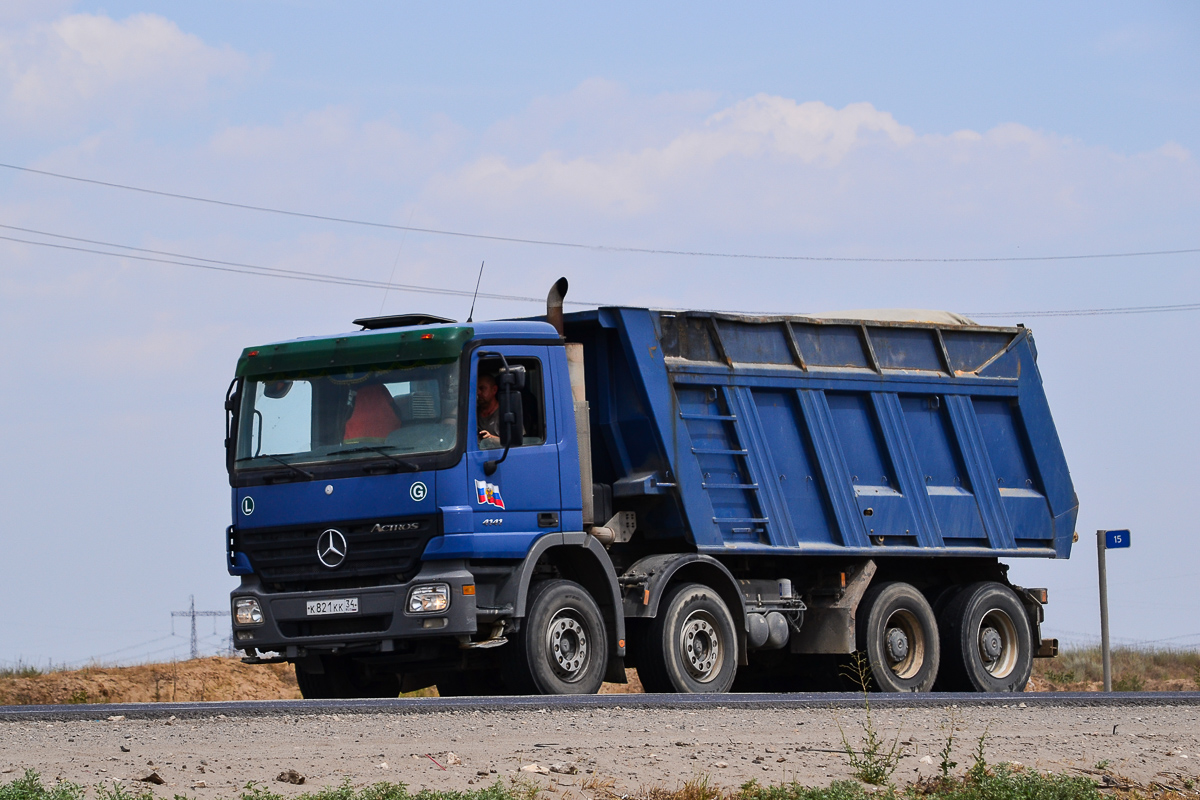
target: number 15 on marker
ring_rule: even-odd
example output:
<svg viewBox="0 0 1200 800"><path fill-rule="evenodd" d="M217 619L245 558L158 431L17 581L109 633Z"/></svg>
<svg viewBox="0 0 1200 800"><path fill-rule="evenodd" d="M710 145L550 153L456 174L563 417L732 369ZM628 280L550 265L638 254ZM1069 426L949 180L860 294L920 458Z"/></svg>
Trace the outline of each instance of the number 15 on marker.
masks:
<svg viewBox="0 0 1200 800"><path fill-rule="evenodd" d="M1126 529L1124 530L1112 530L1106 531L1106 549L1128 548L1131 546L1130 537L1130 531Z"/></svg>

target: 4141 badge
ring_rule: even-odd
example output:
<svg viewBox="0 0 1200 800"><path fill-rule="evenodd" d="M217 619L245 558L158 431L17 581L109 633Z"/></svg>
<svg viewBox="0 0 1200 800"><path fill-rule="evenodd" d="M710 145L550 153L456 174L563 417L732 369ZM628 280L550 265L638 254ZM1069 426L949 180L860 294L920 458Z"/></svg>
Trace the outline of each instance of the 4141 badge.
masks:
<svg viewBox="0 0 1200 800"><path fill-rule="evenodd" d="M481 480L475 480L475 486L477 493L477 503L483 505L490 505L501 509L505 508L500 489L497 485Z"/></svg>

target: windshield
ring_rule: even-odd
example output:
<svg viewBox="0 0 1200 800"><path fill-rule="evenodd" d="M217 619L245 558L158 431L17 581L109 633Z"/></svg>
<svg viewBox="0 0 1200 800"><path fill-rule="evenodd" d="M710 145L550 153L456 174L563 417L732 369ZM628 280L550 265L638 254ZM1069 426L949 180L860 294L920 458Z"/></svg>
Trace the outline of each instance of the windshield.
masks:
<svg viewBox="0 0 1200 800"><path fill-rule="evenodd" d="M450 361L442 364L413 366L395 365L351 371L345 368L324 372L307 370L294 376L276 375L262 379L246 379L242 395L235 465L237 469L279 468L280 463L313 465L357 459L389 457L406 463L410 457L448 452L456 448L458 433L458 362Z"/></svg>

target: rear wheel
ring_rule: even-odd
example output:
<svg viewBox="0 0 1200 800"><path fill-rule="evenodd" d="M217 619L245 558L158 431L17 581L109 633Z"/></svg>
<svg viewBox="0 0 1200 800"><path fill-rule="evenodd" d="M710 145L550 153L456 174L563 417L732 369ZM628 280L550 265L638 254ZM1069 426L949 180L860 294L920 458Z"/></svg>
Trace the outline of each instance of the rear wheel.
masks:
<svg viewBox="0 0 1200 800"><path fill-rule="evenodd" d="M717 693L729 691L737 672L737 640L732 616L721 597L712 589L704 585L692 583L678 585L667 590L660 604L658 614L643 630L638 666L639 677L648 692Z"/></svg>
<svg viewBox="0 0 1200 800"><path fill-rule="evenodd" d="M542 694L595 694L603 681L608 655L608 644L604 622L597 603L580 584L559 579L540 582L531 587L527 602L527 612L521 628L508 646L512 649L506 661L505 683L517 693Z"/></svg>
<svg viewBox="0 0 1200 800"><path fill-rule="evenodd" d="M938 674L940 650L937 623L932 609L923 594L911 585L901 582L891 582L872 587L864 596L857 614L858 649L865 653L874 683L881 692L925 692L931 689Z"/></svg>
<svg viewBox="0 0 1200 800"><path fill-rule="evenodd" d="M400 680L399 675L388 673L371 673L362 664L356 664L348 658L339 656L322 656L321 661L324 672L309 672L299 662L294 665L298 685L304 699L390 698L399 696Z"/></svg>
<svg viewBox="0 0 1200 800"><path fill-rule="evenodd" d="M944 660L939 683L949 690L995 692L1015 692L1024 690L1032 671L1032 631L1023 606L1013 590L998 582L980 582L966 587L948 604L942 614L941 631Z"/></svg>

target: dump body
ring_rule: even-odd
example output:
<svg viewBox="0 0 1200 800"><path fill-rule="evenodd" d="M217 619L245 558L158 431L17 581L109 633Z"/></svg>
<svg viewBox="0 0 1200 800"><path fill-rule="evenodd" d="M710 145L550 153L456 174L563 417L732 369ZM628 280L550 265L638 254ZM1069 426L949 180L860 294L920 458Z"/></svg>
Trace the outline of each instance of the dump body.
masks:
<svg viewBox="0 0 1200 800"><path fill-rule="evenodd" d="M566 339L584 343L595 482L611 485L613 507L637 506L647 536L684 539L699 552L713 554L849 554L881 556L1069 556L1078 504L1043 389L1029 330L939 322L898 322L605 308L566 316Z"/></svg>

